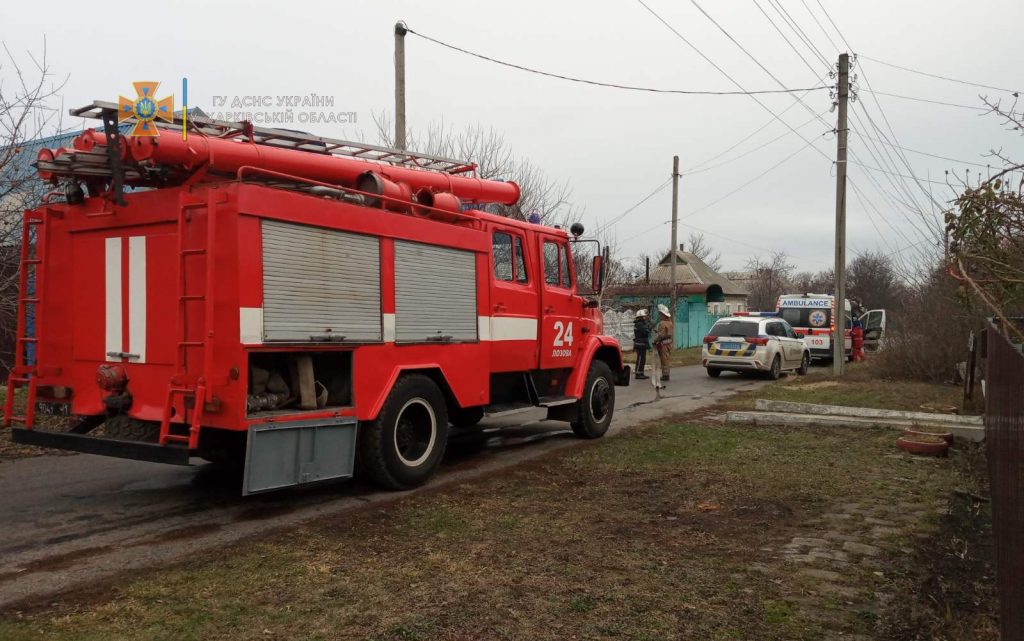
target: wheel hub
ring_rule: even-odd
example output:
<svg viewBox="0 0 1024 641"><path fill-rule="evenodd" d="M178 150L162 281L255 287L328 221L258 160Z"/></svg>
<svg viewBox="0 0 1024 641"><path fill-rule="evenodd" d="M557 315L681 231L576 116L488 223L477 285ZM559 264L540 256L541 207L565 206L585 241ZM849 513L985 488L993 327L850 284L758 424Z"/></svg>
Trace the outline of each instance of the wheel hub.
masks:
<svg viewBox="0 0 1024 641"><path fill-rule="evenodd" d="M603 421L610 411L611 405L611 390L607 382L603 378L599 378L594 384L591 393L591 400L590 404L592 417L597 422Z"/></svg>
<svg viewBox="0 0 1024 641"><path fill-rule="evenodd" d="M395 428L395 451L402 463L408 466L413 467L420 465L429 457L433 450L437 435L437 424L435 414L429 404L422 399L417 398L409 400L399 413Z"/></svg>

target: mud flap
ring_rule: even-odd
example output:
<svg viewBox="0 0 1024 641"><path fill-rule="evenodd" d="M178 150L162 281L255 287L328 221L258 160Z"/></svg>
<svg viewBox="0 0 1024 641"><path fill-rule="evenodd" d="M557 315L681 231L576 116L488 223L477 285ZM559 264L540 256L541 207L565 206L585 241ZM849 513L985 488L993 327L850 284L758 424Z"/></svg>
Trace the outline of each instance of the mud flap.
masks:
<svg viewBox="0 0 1024 641"><path fill-rule="evenodd" d="M243 485L243 495L251 494L332 479L348 478L353 475L357 429L357 420L351 416L310 421L292 421L252 426L248 434Z"/></svg>
<svg viewBox="0 0 1024 641"><path fill-rule="evenodd" d="M628 365L623 365L622 369L616 374L615 386L629 386L631 377L631 366L627 364Z"/></svg>

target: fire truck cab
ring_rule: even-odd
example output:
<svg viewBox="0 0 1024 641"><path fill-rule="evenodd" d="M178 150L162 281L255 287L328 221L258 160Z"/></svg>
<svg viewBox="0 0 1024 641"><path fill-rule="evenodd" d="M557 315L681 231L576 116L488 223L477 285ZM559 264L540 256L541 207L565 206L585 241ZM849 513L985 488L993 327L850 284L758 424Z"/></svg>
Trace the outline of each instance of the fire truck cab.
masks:
<svg viewBox="0 0 1024 641"><path fill-rule="evenodd" d="M379 486L397 489L419 486L433 476L443 456L450 426L473 427L485 414L532 406L546 407L550 419L567 421L581 438L602 437L612 420L616 386L630 381L617 341L604 334L597 299L604 267L599 250L590 263L573 254L583 227L574 225L572 232L474 210L473 203L516 203L518 185L475 178L468 163L234 123L191 118L186 141L180 123L161 127L157 137L126 139L110 123L112 105L97 103L72 114L102 117L105 131L86 131L71 149L41 152L38 171L66 195L25 214L17 363L8 383L5 419L16 442L167 463L188 464L196 457L216 462L244 462L244 494L352 475L357 466ZM36 403L50 404L68 417L60 430L36 426ZM14 391L27 390L26 412L15 417Z"/></svg>

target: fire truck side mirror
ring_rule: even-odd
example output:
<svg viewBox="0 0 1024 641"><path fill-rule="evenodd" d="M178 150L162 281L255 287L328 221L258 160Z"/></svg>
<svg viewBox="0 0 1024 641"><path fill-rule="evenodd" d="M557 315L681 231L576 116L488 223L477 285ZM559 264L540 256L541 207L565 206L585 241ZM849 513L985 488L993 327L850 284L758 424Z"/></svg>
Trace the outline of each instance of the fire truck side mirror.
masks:
<svg viewBox="0 0 1024 641"><path fill-rule="evenodd" d="M593 289L595 293L600 293L603 288L603 256L599 254L593 257L592 278Z"/></svg>

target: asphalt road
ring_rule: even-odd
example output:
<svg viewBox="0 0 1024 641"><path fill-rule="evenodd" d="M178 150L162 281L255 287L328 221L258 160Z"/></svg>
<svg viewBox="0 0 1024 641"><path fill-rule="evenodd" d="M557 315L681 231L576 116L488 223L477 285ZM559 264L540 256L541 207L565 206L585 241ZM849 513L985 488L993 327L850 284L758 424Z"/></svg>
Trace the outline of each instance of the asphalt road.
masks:
<svg viewBox="0 0 1024 641"><path fill-rule="evenodd" d="M80 454L68 456L44 456L0 463L2 534L0 538L0 609L115 578L118 574L177 561L191 553L220 546L278 528L378 502L393 500L401 494L377 491L348 480L248 497L240 497L240 478L207 465L180 467ZM564 423L544 421L544 410L530 410L483 420L484 431L453 434L442 470L427 488L483 476L551 451L580 443ZM659 401L648 381L638 381L617 390L616 412L610 435L649 420L710 405L738 391L764 383L725 373L720 379L709 379L700 366L673 369L672 380Z"/></svg>

